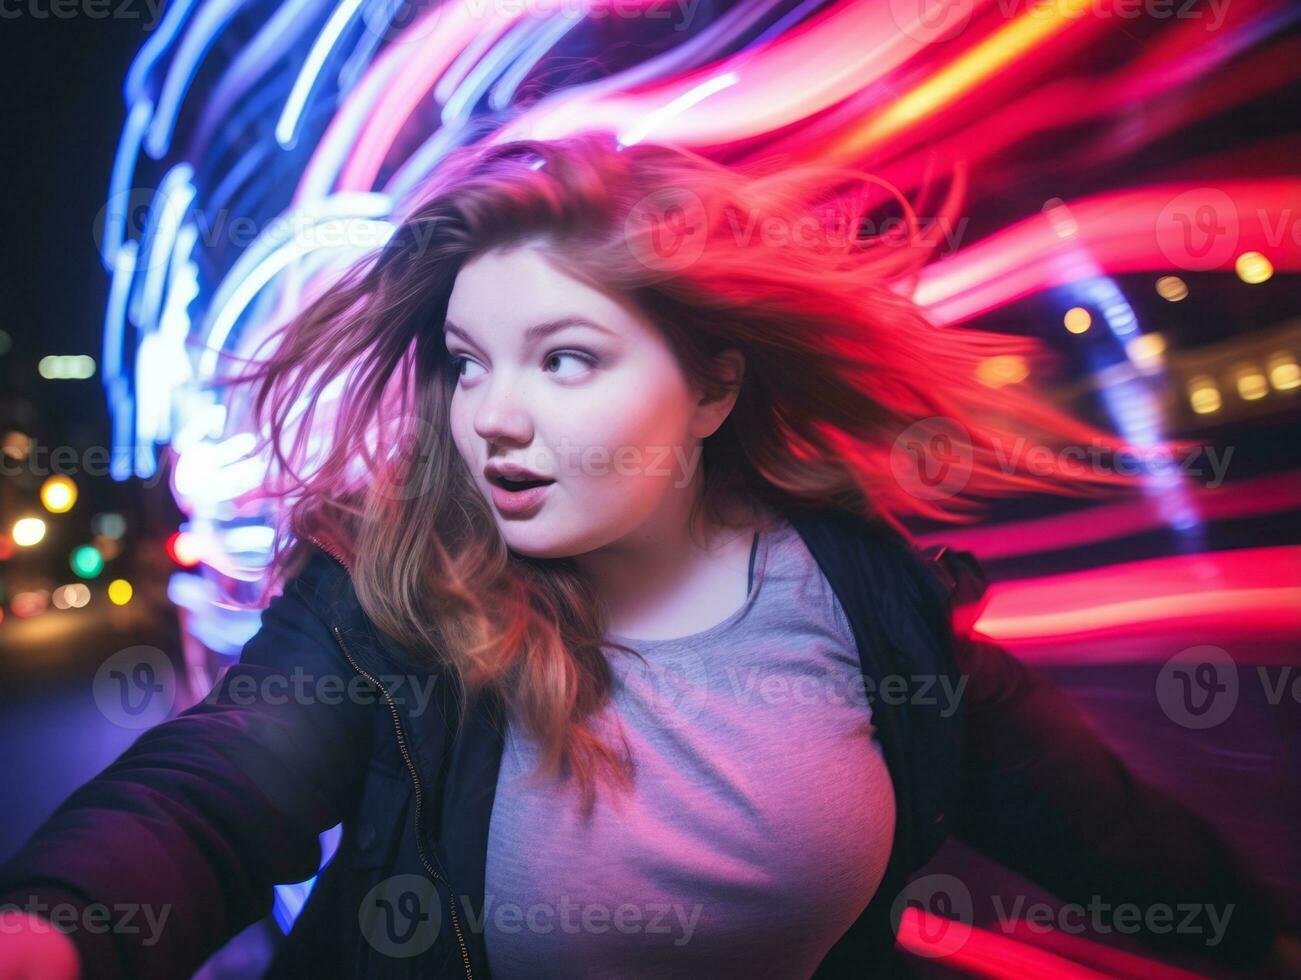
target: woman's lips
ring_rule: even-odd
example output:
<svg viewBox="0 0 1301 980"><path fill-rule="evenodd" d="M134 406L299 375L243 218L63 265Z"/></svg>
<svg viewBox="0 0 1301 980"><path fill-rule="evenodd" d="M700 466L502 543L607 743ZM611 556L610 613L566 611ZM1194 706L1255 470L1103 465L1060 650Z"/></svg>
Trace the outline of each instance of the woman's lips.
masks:
<svg viewBox="0 0 1301 980"><path fill-rule="evenodd" d="M521 490L510 490L495 484L490 484L491 497L498 510L504 514L517 515L526 513L536 508L543 500L553 483Z"/></svg>

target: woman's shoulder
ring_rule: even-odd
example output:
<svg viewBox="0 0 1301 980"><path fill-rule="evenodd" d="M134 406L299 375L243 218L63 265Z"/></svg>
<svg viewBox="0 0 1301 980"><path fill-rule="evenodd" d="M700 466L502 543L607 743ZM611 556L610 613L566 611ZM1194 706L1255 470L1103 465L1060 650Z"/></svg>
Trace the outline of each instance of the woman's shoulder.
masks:
<svg viewBox="0 0 1301 980"><path fill-rule="evenodd" d="M940 543L921 545L908 533L883 517L861 513L845 507L822 506L805 508L784 508L778 513L799 530L806 541L815 544L823 554L858 563L884 583L910 582L919 585L950 609L977 602L985 596L990 581L978 558L971 552Z"/></svg>
<svg viewBox="0 0 1301 980"><path fill-rule="evenodd" d="M314 536L302 538L283 567L281 592L295 595L324 618L336 618L352 609L358 602L349 565L339 550L326 541Z"/></svg>
<svg viewBox="0 0 1301 980"><path fill-rule="evenodd" d="M807 541L813 540L829 552L848 553L877 562L896 563L917 558L919 551L906 534L882 518L863 514L844 506L784 506L778 512L781 519L794 526Z"/></svg>

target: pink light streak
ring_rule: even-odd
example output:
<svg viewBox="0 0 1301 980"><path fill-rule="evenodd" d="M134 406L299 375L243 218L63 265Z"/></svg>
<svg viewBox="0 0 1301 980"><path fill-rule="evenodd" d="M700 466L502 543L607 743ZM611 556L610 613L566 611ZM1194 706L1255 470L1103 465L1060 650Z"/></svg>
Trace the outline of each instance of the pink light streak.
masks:
<svg viewBox="0 0 1301 980"><path fill-rule="evenodd" d="M1280 272L1301 269L1301 244L1288 231L1288 222L1294 218L1286 203L1301 198L1301 177L1270 178L1160 184L1102 194L1068 203L1075 231L1063 237L1046 214L1036 214L922 270L914 297L939 322L950 324L964 321L1029 295L1077 281L1081 272L1079 256L1087 256L1088 265L1109 274L1192 268L1231 270L1236 256L1249 249L1263 252Z"/></svg>
<svg viewBox="0 0 1301 980"><path fill-rule="evenodd" d="M1028 935L1020 920L1010 923L1007 932L1001 933L932 914L914 906L905 910L901 916L897 936L897 944L908 952L970 975L1011 980L1034 976L1038 980L1104 980L1109 977L1129 980L1198 980L1199 975L1058 931L1053 931L1047 940L1036 935L1035 942L1052 945L1056 951L1013 938L1012 933Z"/></svg>
<svg viewBox="0 0 1301 980"><path fill-rule="evenodd" d="M1165 524L1158 501L1145 497L1094 506L1067 513L1029 520L940 531L916 538L921 545L942 544L972 552L983 560L996 560L1093 544L1162 528ZM1203 521L1250 517L1301 510L1301 474L1294 471L1208 488L1191 490L1193 505Z"/></svg>
<svg viewBox="0 0 1301 980"><path fill-rule="evenodd" d="M1114 632L1134 633L1152 629L1171 636L1191 630L1202 633L1301 635L1301 546L1255 548L1156 558L1048 577L992 583L973 628L999 641L1042 641L1060 638L1097 639ZM1048 650L1033 660L1072 660L1070 654ZM1108 659L1118 652L1101 645L1097 656ZM1118 659L1133 659L1127 652Z"/></svg>
<svg viewBox="0 0 1301 980"><path fill-rule="evenodd" d="M619 129L679 99L716 75L736 73L740 83L713 96L700 110L664 118L648 138L692 145L719 144L760 135L799 121L869 86L928 47L922 36L910 36L896 19L891 3L841 3L766 44L636 92L546 100L506 128L499 136L505 141L521 134L550 139L592 127ZM990 0L974 0L976 9L988 5Z"/></svg>

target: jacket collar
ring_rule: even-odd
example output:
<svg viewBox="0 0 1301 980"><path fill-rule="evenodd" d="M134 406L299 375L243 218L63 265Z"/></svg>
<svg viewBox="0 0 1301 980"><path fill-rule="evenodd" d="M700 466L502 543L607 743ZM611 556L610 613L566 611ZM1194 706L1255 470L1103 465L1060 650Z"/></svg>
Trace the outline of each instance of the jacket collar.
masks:
<svg viewBox="0 0 1301 980"><path fill-rule="evenodd" d="M349 567L335 550L327 550L328 543L313 537L318 548L295 581L336 633L342 651L353 668L379 682L392 698L402 735L403 751L409 754L426 799L435 785L456 712L452 695L453 685L438 672L414 665L391 640L379 632L365 613L353 587ZM433 697L416 697L413 684L428 685L432 677Z"/></svg>

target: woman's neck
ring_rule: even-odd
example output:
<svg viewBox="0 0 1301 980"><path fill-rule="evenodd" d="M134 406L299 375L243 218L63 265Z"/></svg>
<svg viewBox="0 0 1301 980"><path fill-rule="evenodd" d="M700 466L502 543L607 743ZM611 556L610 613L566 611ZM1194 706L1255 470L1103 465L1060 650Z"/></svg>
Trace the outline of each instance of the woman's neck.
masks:
<svg viewBox="0 0 1301 980"><path fill-rule="evenodd" d="M606 609L608 631L641 639L663 639L699 632L727 618L746 600L750 557L755 533L771 516L758 509L747 509L729 518L729 525L710 524L703 535L689 534L685 514L675 523L655 520L652 527L639 528L608 547L579 557L580 566L589 574Z"/></svg>

